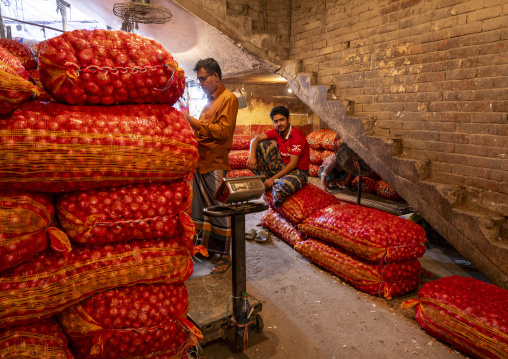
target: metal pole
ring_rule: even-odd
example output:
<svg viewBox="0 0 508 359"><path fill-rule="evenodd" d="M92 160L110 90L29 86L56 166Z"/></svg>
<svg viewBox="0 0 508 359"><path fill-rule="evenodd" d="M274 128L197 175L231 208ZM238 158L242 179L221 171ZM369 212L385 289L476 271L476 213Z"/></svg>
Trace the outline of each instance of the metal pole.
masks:
<svg viewBox="0 0 508 359"><path fill-rule="evenodd" d="M62 6L64 7L60 8L62 16L62 23L64 33L66 30L67 32L67 11L66 6Z"/></svg>
<svg viewBox="0 0 508 359"><path fill-rule="evenodd" d="M231 216L232 244L232 266L233 294L234 298L233 303L233 316L238 322L238 311L240 306L242 293L246 291L246 262L245 235L245 213ZM236 334L236 328L235 331L235 343L236 349L241 351L243 347L243 342L240 343Z"/></svg>
<svg viewBox="0 0 508 359"><path fill-rule="evenodd" d="M3 18L1 10L1 3L0 6L0 36L1 38L5 38L5 32L4 27Z"/></svg>

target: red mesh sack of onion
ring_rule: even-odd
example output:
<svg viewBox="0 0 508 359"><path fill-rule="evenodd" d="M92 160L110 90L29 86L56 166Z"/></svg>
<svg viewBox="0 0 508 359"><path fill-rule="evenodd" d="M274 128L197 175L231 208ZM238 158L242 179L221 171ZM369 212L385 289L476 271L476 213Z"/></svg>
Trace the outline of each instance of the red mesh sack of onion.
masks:
<svg viewBox="0 0 508 359"><path fill-rule="evenodd" d="M266 211L262 215L260 220L263 227L268 229L289 244L293 246L300 241L304 240L303 236L297 228L272 209L271 208Z"/></svg>
<svg viewBox="0 0 508 359"><path fill-rule="evenodd" d="M168 51L163 48L161 44L156 41L137 34L120 31L96 30L75 30L52 38L42 44L38 52L40 77L44 87L52 97L58 101L78 105L97 105L156 103L173 105L182 96L185 86L184 72Z"/></svg>
<svg viewBox="0 0 508 359"><path fill-rule="evenodd" d="M307 183L299 190L285 200L280 206L274 207L273 204L273 197L271 191L265 192L263 196L266 203L290 222L295 225L300 223L315 212L332 205L338 204L339 201L331 194L314 185Z"/></svg>
<svg viewBox="0 0 508 359"><path fill-rule="evenodd" d="M71 340L71 348L78 358L108 358L157 357L161 355L184 357L187 348L196 344L202 337L198 329L185 319L189 306L187 289L183 283L169 285L163 284L139 285L129 287L117 288L95 295L67 309L58 315L64 330Z"/></svg>
<svg viewBox="0 0 508 359"><path fill-rule="evenodd" d="M6 38L0 38L0 46L6 50L19 59L22 65L27 71L37 69L37 60L32 50L26 45L18 41Z"/></svg>
<svg viewBox="0 0 508 359"><path fill-rule="evenodd" d="M320 165L322 164L324 159L323 156L323 150L319 150L311 148L309 150L309 155L310 163L316 165Z"/></svg>
<svg viewBox="0 0 508 359"><path fill-rule="evenodd" d="M96 293L118 287L144 283L181 283L192 274L192 252L187 248L177 245L174 241L146 240L115 243L102 246L88 246L74 249L67 257L58 256L55 252L43 252L29 261L1 273L0 278L0 327L7 325L23 324L58 313ZM194 232L185 234L190 239Z"/></svg>
<svg viewBox="0 0 508 359"><path fill-rule="evenodd" d="M427 241L424 229L413 222L382 211L351 204L341 204L339 205L331 206L315 213L309 217L298 226L301 232L309 236L333 243L346 250L364 259L379 263L386 263L409 260L423 256L425 247L423 243Z"/></svg>
<svg viewBox="0 0 508 359"><path fill-rule="evenodd" d="M250 144L252 140L252 137L248 135L234 135L233 138L232 146L231 150L249 150L250 148Z"/></svg>
<svg viewBox="0 0 508 359"><path fill-rule="evenodd" d="M251 153L247 150L239 150L237 151L231 151L228 156L229 162L231 166L232 169L246 169L247 167L247 162L249 157L249 153Z"/></svg>
<svg viewBox="0 0 508 359"><path fill-rule="evenodd" d="M70 252L71 246L67 236L59 229L54 226L55 209L53 203L53 195L44 193L13 191L0 191L0 272L26 261L50 247L54 250L64 253Z"/></svg>
<svg viewBox="0 0 508 359"><path fill-rule="evenodd" d="M460 350L477 358L508 358L508 291L476 279L456 276L449 276L424 284L418 293L418 299L407 300L401 304L402 308L416 307L416 320L427 333L439 339L452 345Z"/></svg>
<svg viewBox="0 0 508 359"><path fill-rule="evenodd" d="M247 169L236 169L234 170L228 171L227 174L226 178L247 177L250 176L254 176L254 174L251 170Z"/></svg>
<svg viewBox="0 0 508 359"><path fill-rule="evenodd" d="M56 359L72 359L73 355L68 348L68 341L55 317L54 317L33 322L27 325L14 326L0 330L0 358L33 358Z"/></svg>
<svg viewBox="0 0 508 359"><path fill-rule="evenodd" d="M327 149L328 150L334 150L333 143L334 140L337 135L333 130L329 129L319 129L321 130L314 131L307 135L306 139L310 147L314 149L321 150Z"/></svg>
<svg viewBox="0 0 508 359"><path fill-rule="evenodd" d="M375 190L376 194L384 198L391 200L400 200L401 198L397 193L386 181L382 180L381 180L377 182L375 186Z"/></svg>
<svg viewBox="0 0 508 359"><path fill-rule="evenodd" d="M41 90L29 80L30 77L18 58L10 53L9 51L0 46L0 115L9 113L18 107L24 102L38 95Z"/></svg>
<svg viewBox="0 0 508 359"><path fill-rule="evenodd" d="M309 176L314 177L319 177L319 167L321 166L310 164L309 167Z"/></svg>
<svg viewBox="0 0 508 359"><path fill-rule="evenodd" d="M361 191L367 193L374 193L377 181L371 178L367 177L362 177L362 180ZM355 189L359 189L358 188L359 177L357 176L353 179L352 184Z"/></svg>
<svg viewBox="0 0 508 359"><path fill-rule="evenodd" d="M393 297L403 295L418 288L420 281L420 273L421 265L417 259L400 262L395 262L387 264L378 264L364 260L330 243L326 243L315 239L309 239L295 244L295 250L313 262L323 267L336 275L360 290L372 295L380 296L390 299Z"/></svg>
<svg viewBox="0 0 508 359"><path fill-rule="evenodd" d="M191 202L191 189L187 181L180 180L167 183L157 183L129 185L63 193L57 195L56 204L59 220L64 230L73 241L89 244L100 244L137 239L173 238L177 237L182 238L183 224L189 223L188 214ZM178 243L184 247L188 243Z"/></svg>
<svg viewBox="0 0 508 359"><path fill-rule="evenodd" d="M170 181L191 176L197 164L197 144L191 128L181 112L168 105L121 105L109 107L101 106L72 106L54 103L34 101L24 104L0 122L0 189L17 189L44 192L62 192L112 186L133 183Z"/></svg>

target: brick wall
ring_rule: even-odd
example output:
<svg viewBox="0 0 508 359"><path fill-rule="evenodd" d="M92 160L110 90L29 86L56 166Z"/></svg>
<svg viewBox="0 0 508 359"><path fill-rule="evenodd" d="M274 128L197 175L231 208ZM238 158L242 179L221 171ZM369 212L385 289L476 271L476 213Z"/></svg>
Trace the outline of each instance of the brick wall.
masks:
<svg viewBox="0 0 508 359"><path fill-rule="evenodd" d="M404 157L432 162L429 181L445 183L466 188L468 202L499 213L508 214L508 1L492 0L318 0L314 1L292 0L290 58L301 62L303 72L315 73L318 84L333 85L338 100L351 100L355 102L353 117L373 120L372 135L402 139Z"/></svg>

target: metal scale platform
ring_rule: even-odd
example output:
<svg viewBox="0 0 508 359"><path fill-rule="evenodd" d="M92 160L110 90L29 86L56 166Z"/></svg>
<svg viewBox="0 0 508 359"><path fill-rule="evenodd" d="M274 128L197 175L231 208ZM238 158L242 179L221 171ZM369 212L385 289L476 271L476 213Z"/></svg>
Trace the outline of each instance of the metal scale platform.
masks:
<svg viewBox="0 0 508 359"><path fill-rule="evenodd" d="M260 198L265 190L263 183L265 176L249 176L251 177L225 178L212 197L225 205L205 208L203 212L208 217L231 217L231 225L232 237L231 241L232 269L223 274L211 274L212 264L202 260L194 260L194 273L186 283L189 294L189 318L200 330L204 337L199 343L203 346L209 342L219 339L226 339L232 349L239 352L243 350L244 342L237 335L237 327L232 323L231 316L238 318L237 313L240 303L242 292L246 292L245 218L245 214L260 212L265 210L269 207L263 202L249 202ZM249 296L249 302L252 308L252 329L256 332L262 332L263 324L261 317L258 313L262 310L262 303Z"/></svg>

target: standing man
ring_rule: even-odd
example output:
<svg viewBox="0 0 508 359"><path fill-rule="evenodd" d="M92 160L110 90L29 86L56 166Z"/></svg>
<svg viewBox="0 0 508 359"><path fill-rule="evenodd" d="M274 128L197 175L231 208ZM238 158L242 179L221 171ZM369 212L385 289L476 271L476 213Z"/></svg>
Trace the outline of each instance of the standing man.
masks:
<svg viewBox="0 0 508 359"><path fill-rule="evenodd" d="M304 134L290 124L289 110L283 106L276 106L271 110L270 114L274 127L274 129L258 135L251 141L250 153L247 165L256 175L264 174L267 178L264 183L266 190L272 189L274 205L278 206L288 197L295 192L303 187L307 182L310 159L309 154L309 147Z"/></svg>
<svg viewBox="0 0 508 359"><path fill-rule="evenodd" d="M199 120L191 116L188 112L182 111L194 130L198 145L199 160L193 184L192 217L195 223L198 233L202 232L202 243L211 253L219 253L219 258L212 272L219 273L224 273L231 265L230 247L231 235L230 217L214 218L204 216L203 209L208 206L218 206L219 202L212 200L212 196L227 172L231 168L228 157L232 144L238 109L238 101L236 96L222 84L222 73L219 64L212 58L198 60L195 66L198 81L203 90L208 97L209 101L200 114Z"/></svg>

